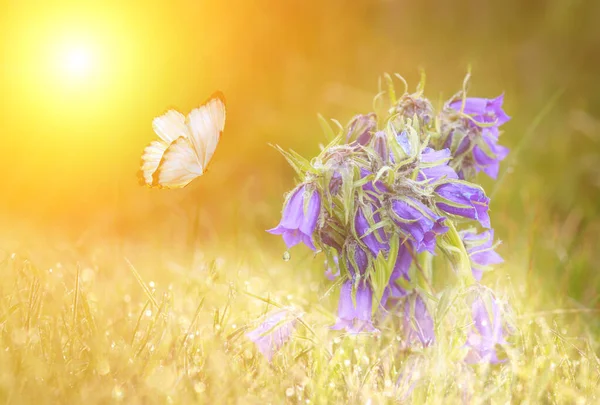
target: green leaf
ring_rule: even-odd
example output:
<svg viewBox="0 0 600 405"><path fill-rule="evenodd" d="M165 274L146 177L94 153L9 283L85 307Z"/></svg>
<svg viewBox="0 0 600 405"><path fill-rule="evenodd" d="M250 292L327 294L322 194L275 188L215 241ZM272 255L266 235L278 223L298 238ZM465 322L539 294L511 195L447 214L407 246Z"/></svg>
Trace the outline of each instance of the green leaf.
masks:
<svg viewBox="0 0 600 405"><path fill-rule="evenodd" d="M336 135L329 123L321 114L317 114L317 117L324 134L327 141L330 142L334 139L335 139Z"/></svg>
<svg viewBox="0 0 600 405"><path fill-rule="evenodd" d="M393 268L395 265L400 245L400 236L398 233L394 233L390 240L390 249L387 260L387 264L388 268Z"/></svg>
<svg viewBox="0 0 600 405"><path fill-rule="evenodd" d="M401 81L404 85L404 90L403 94L406 94L408 90L408 84L404 77L397 73L395 73L394 76Z"/></svg>
<svg viewBox="0 0 600 405"><path fill-rule="evenodd" d="M342 182L341 193L343 205L344 217L344 224L348 225L350 221L350 216L354 211L355 196L354 181L354 172L353 168L348 170L342 170Z"/></svg>
<svg viewBox="0 0 600 405"><path fill-rule="evenodd" d="M435 319L436 329L442 323L445 317L456 300L457 300L458 296L457 290L454 288L449 288L442 291L440 295L438 303L436 307Z"/></svg>
<svg viewBox="0 0 600 405"><path fill-rule="evenodd" d="M448 245L446 249L446 252L451 258L458 276L459 280L463 285L468 286L474 284L475 280L472 274L471 263L470 258L458 233L452 221L446 221L445 223L449 229L447 233L443 235Z"/></svg>
<svg viewBox="0 0 600 405"><path fill-rule="evenodd" d="M315 172L314 168L309 164L311 163L294 151L287 152L277 145L270 144L268 145L272 147L281 153L290 165L296 172L300 177L303 182L306 176L306 172Z"/></svg>
<svg viewBox="0 0 600 405"><path fill-rule="evenodd" d="M375 302L378 305L373 305L373 312L375 312L378 308L386 287L387 287L394 266L389 267L383 251L380 251L377 257L373 261L373 265L369 274Z"/></svg>
<svg viewBox="0 0 600 405"><path fill-rule="evenodd" d="M418 95L422 95L424 91L426 80L426 75L424 69L420 69L420 80L416 90L416 92Z"/></svg>
<svg viewBox="0 0 600 405"><path fill-rule="evenodd" d="M343 143L344 133L340 133L332 139L322 150L318 157L315 159L324 159L324 158L326 154L331 152L331 149L342 144Z"/></svg>
<svg viewBox="0 0 600 405"><path fill-rule="evenodd" d="M396 94L395 92L395 88L392 77L387 73L383 73L385 74L383 76L387 86L387 91L390 98L391 105L395 105L397 102Z"/></svg>
<svg viewBox="0 0 600 405"><path fill-rule="evenodd" d="M373 306L373 311L376 311L382 298L386 288L388 285L396 262L399 246L399 234L394 234L390 241L390 250L387 259L381 250L373 262L373 267L370 273L371 287L372 285L376 305Z"/></svg>

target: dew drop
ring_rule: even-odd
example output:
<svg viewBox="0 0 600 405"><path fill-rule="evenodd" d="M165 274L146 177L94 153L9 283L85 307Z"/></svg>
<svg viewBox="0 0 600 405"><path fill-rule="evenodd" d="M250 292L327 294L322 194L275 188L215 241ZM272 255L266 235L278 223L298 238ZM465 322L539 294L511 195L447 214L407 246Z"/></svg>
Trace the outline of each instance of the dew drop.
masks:
<svg viewBox="0 0 600 405"><path fill-rule="evenodd" d="M119 401L123 399L124 395L123 389L119 386L117 385L113 388L112 392L112 396L115 400Z"/></svg>
<svg viewBox="0 0 600 405"><path fill-rule="evenodd" d="M206 388L206 387L205 383L201 382L198 382L194 384L194 389L197 393L201 393L205 392Z"/></svg>
<svg viewBox="0 0 600 405"><path fill-rule="evenodd" d="M97 374L102 376L107 375L110 371L110 366L109 362L105 359L103 359L99 361L96 367L96 372L99 373Z"/></svg>
<svg viewBox="0 0 600 405"><path fill-rule="evenodd" d="M289 251L285 251L283 254L283 260L287 262L288 261L291 259L291 255Z"/></svg>

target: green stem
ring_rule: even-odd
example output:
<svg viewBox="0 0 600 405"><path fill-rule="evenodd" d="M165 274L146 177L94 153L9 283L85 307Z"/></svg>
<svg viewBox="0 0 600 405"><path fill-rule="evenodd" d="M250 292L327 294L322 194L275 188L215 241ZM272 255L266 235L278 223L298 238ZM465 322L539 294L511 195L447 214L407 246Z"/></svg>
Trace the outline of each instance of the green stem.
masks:
<svg viewBox="0 0 600 405"><path fill-rule="evenodd" d="M475 283L475 280L472 274L470 259L458 232L452 222L448 221L446 223L450 229L447 233L448 238L455 250L451 253L457 258L457 271L459 280L462 286L469 286Z"/></svg>

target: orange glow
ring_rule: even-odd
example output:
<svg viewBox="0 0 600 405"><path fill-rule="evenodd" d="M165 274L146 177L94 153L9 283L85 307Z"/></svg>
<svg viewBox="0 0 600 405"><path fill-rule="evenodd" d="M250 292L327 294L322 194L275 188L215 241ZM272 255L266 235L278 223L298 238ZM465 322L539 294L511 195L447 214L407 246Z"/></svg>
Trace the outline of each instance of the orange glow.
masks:
<svg viewBox="0 0 600 405"><path fill-rule="evenodd" d="M27 0L4 2L0 11L0 171L3 175L1 211L15 218L34 218L82 227L86 226L70 217L90 218L95 212L113 209L108 202L119 201L132 207L188 196L191 203L217 207L224 201L245 201L249 192L255 200L278 201L291 183L292 174L284 162L266 143L276 143L313 157L323 139L315 114L319 112L345 123L357 112L370 108L381 72L400 72L412 85L418 82L418 67L423 67L428 74L427 92L433 100L456 91L470 62L474 68L474 93L487 95L505 92L515 104L521 90L534 95L546 95L540 86L553 81L552 62L533 58L524 32L493 48L481 45L488 39L473 33L485 26L482 19L464 19L468 4L452 7L453 18L441 18L425 26L414 22L429 19L431 10L409 2L316 2L300 3L236 0L229 2L188 0L145 2L55 0L47 2ZM184 190L172 193L148 191L138 185L136 176L142 150L154 137L151 120L171 107L185 113L196 107L217 89L224 93L228 103L227 125L209 172ZM449 23L460 19L462 29L458 30ZM522 104L535 107L534 99ZM590 41L579 44L594 49ZM522 106L508 105L513 111Z"/></svg>

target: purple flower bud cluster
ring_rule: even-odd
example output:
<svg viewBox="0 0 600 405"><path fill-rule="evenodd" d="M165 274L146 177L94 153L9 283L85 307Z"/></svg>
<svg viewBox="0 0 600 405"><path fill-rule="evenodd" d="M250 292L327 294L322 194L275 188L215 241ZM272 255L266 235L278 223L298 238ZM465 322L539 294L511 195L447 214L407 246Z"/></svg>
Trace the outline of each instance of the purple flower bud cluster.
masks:
<svg viewBox="0 0 600 405"><path fill-rule="evenodd" d="M500 161L506 157L507 149L498 145L499 127L510 119L502 110L503 96L494 99L468 98L463 92L449 100L440 111L435 111L431 102L424 97L421 89L416 93L390 97L391 106L383 113L372 112L355 116L315 158L307 160L294 153L282 152L299 174L301 181L286 197L280 223L268 232L282 236L288 249L300 243L318 253L323 252L327 258L326 276L330 280L341 278L337 316L337 321L331 328L352 334L378 332L382 321L390 314L401 320L399 329L406 344L427 347L437 342L436 296L455 285L434 286L433 273L453 268L461 285L477 285L485 272L503 260L496 252L489 212L490 200L482 187L475 182L475 176L480 170L495 179ZM482 304L482 298L471 301L473 326L465 344L469 348L466 362L499 361L494 348L506 343L507 332L501 306ZM466 274L460 270L461 263L468 263ZM439 260L447 260L450 266L439 266ZM436 268L431 265L433 256L438 256Z"/></svg>
<svg viewBox="0 0 600 405"><path fill-rule="evenodd" d="M476 173L482 171L495 180L499 170L499 163L508 155L508 149L498 144L499 138L499 127L511 119L502 109L504 96L501 95L494 99L474 98L461 98L459 92L459 96L455 97L448 102L439 116L441 131L438 143L451 150L455 160L452 165L461 179L472 179Z"/></svg>

